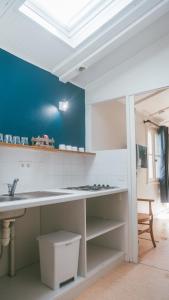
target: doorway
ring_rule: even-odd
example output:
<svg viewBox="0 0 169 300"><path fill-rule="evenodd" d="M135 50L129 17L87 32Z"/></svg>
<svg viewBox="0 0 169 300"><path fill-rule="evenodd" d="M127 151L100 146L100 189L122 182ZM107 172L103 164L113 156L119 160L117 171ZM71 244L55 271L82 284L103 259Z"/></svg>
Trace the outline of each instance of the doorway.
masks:
<svg viewBox="0 0 169 300"><path fill-rule="evenodd" d="M156 248L154 247L149 233L145 232L139 235L139 262L148 265L169 271L169 262L168 258L169 248L169 203L168 192L164 200L161 181L162 169L164 162L168 165L168 153L165 157L166 161L164 159L164 154L162 151L162 139L160 131L163 127L168 136L169 120L169 88L164 88L140 94L135 96L135 117L136 139L136 147L137 159L136 164L137 168L136 172L137 190L137 199L152 199L153 223L153 230ZM149 202L143 201L138 201L138 213L143 214L149 213ZM138 229L142 231L148 227L141 224ZM168 166L167 167L166 172L168 181ZM167 145L168 147L168 139L166 139ZM169 148L167 147L167 153ZM168 190L167 184L166 189Z"/></svg>

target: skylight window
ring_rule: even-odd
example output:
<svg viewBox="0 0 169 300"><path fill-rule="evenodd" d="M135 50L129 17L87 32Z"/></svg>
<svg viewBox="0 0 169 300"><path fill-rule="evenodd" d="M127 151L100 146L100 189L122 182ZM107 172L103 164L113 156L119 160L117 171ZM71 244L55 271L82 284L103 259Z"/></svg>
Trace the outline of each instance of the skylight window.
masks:
<svg viewBox="0 0 169 300"><path fill-rule="evenodd" d="M42 12L46 12L46 13L53 21L57 21L61 24L69 28L73 22L74 18L77 18L78 14L82 12L89 3L92 0L60 0L35 0L33 1L28 1L31 3L40 8Z"/></svg>
<svg viewBox="0 0 169 300"><path fill-rule="evenodd" d="M26 0L19 10L34 21L52 33L72 47L76 47L92 34L133 1L134 0L66 0Z"/></svg>

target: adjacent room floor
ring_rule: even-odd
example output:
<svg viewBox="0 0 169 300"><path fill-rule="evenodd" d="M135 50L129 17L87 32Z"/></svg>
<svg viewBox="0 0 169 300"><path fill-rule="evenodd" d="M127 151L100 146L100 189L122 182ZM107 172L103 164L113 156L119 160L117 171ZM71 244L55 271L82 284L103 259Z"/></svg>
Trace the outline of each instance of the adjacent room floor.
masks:
<svg viewBox="0 0 169 300"><path fill-rule="evenodd" d="M169 212L167 211L158 215L158 216L159 217L154 219L154 234L156 242L157 247L154 249L148 234L142 235L142 237L147 238L147 240L141 239L139 239L139 253L140 263L143 264L158 268L160 269L169 271Z"/></svg>
<svg viewBox="0 0 169 300"><path fill-rule="evenodd" d="M125 263L110 272L101 278L93 285L81 294L77 300L131 300L169 300L169 213L167 212L158 216L154 221L154 228L155 238L157 242L157 247L154 249L148 235L141 236L146 239L139 239L139 264L133 264Z"/></svg>

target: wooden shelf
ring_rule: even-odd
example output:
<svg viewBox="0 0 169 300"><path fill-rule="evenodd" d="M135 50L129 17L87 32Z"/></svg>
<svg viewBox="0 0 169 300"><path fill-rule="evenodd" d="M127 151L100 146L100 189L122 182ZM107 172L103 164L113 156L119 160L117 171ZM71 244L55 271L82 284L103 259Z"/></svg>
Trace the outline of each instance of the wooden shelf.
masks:
<svg viewBox="0 0 169 300"><path fill-rule="evenodd" d="M75 151L66 150L62 150L54 148L51 148L43 146L34 146L26 145L12 144L2 143L1 141L0 146L0 147L4 147L20 149L26 149L40 151L44 151L58 153L58 152L65 153L83 155L96 155L96 153L92 152L85 152L87 151L83 152Z"/></svg>
<svg viewBox="0 0 169 300"><path fill-rule="evenodd" d="M87 247L87 272L88 274L97 272L103 268L114 262L115 263L120 260L123 260L124 258L124 252L109 248L101 246L96 246L92 244L88 244Z"/></svg>
<svg viewBox="0 0 169 300"><path fill-rule="evenodd" d="M86 240L88 241L96 237L118 228L125 225L125 223L123 222L114 221L109 219L105 219L96 217L87 217L86 224L86 232L87 232L86 236Z"/></svg>

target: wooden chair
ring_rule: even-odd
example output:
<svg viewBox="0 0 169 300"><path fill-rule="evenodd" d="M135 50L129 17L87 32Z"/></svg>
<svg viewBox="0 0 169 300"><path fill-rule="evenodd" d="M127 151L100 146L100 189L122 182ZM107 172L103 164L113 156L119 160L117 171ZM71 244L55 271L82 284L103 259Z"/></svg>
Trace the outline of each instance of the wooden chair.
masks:
<svg viewBox="0 0 169 300"><path fill-rule="evenodd" d="M149 213L138 213L138 224L140 225L144 225L144 227L143 229L139 228L138 231L138 235L140 235L144 233L150 233L150 236L154 247L156 247L156 244L154 239L153 228L153 217L152 206L152 202L154 202L154 200L152 199L148 199L138 198L137 201L144 202L145 202L149 204Z"/></svg>

